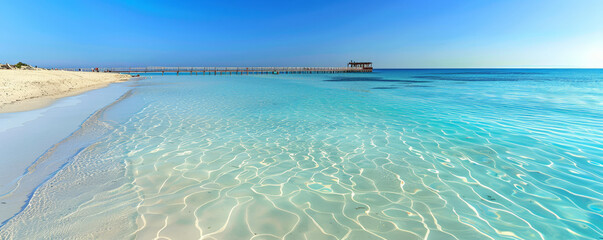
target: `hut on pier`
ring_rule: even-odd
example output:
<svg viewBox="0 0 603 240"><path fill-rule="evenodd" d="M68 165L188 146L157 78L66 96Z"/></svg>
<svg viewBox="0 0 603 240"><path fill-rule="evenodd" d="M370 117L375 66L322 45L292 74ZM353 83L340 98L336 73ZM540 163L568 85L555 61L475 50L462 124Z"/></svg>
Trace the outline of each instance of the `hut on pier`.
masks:
<svg viewBox="0 0 603 240"><path fill-rule="evenodd" d="M348 67L360 69L365 72L372 72L373 70L372 62L359 62L351 61L348 63Z"/></svg>

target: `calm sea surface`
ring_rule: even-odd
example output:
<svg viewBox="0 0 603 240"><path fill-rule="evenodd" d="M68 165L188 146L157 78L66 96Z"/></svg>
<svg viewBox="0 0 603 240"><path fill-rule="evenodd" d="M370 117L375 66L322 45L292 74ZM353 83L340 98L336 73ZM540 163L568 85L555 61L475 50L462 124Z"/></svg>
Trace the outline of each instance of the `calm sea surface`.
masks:
<svg viewBox="0 0 603 240"><path fill-rule="evenodd" d="M74 134L57 144L38 159L34 166L54 165L57 170L39 180L23 202L8 194L0 197L4 205L19 204L19 210L0 224L0 239L138 238L143 239L427 239L603 239L603 70L474 70L453 70L377 70L373 73L342 74L197 76L193 75L149 75L120 99L91 116Z"/></svg>

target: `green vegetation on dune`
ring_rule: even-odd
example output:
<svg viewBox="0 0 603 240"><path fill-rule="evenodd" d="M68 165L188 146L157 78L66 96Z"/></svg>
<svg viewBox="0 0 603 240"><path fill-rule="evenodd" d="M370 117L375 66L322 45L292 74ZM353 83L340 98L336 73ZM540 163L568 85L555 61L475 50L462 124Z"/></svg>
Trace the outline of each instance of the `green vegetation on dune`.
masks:
<svg viewBox="0 0 603 240"><path fill-rule="evenodd" d="M21 67L26 66L30 66L28 64L20 62L18 62L15 66L14 64L15 67L20 69Z"/></svg>

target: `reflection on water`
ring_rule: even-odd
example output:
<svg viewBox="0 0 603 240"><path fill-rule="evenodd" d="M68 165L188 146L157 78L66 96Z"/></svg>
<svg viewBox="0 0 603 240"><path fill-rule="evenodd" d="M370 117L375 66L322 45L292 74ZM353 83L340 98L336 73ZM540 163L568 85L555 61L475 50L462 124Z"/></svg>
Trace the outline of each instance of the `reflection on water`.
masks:
<svg viewBox="0 0 603 240"><path fill-rule="evenodd" d="M602 217L603 128L600 123L603 112L603 89L599 80L602 70L524 70L528 73L500 74L517 81L467 81L464 85L437 79L409 88L384 85L383 79L413 80L414 76L429 76L439 73L463 73L471 70L392 70L369 74L218 76L156 76L134 90L132 95L108 108L88 126L100 126L110 132L73 156L73 161L37 190L24 210L0 229L0 238L156 238L185 239L202 237L208 239L424 239L595 239L603 236L600 224ZM522 75L564 80L522 80ZM465 77L479 78L481 69L476 74Z"/></svg>

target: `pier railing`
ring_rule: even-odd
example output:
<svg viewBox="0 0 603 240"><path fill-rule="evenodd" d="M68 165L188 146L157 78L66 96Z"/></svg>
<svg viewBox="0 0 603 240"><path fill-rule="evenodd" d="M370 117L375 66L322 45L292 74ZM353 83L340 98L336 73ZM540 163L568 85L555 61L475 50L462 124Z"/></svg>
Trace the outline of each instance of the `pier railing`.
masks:
<svg viewBox="0 0 603 240"><path fill-rule="evenodd" d="M127 73L174 73L178 74L182 73L184 74L188 73L193 74L215 74L213 75L222 74L284 74L307 73L331 73L354 72L372 72L372 69L368 69L352 67L123 67L119 68L66 68L62 70L75 71L95 71L104 72Z"/></svg>

